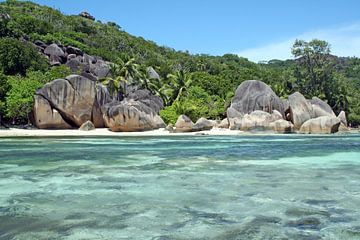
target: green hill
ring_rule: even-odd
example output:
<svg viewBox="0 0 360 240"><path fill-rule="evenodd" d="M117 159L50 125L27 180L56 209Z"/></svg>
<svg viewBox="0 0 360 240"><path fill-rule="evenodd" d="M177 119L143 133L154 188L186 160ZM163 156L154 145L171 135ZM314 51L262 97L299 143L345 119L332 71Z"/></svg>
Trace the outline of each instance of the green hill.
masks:
<svg viewBox="0 0 360 240"><path fill-rule="evenodd" d="M243 80L254 79L259 79L270 85L281 98L295 91L300 91L307 97L316 95L327 101L337 114L343 109L348 113L349 121L353 124L360 124L360 60L356 58L339 58L324 52L313 52L313 60L325 55L321 64L313 64L312 68L317 74L310 75L300 53L297 60L289 60L285 61L273 60L266 63L253 63L244 58L231 54L227 54L223 56L193 55L186 52L177 51L168 47L160 46L153 42L128 34L118 25L112 22L104 23L81 16L67 16L56 10L29 2L24 2L9 0L0 4L0 68L2 72L0 79L0 118L8 122L23 123L27 121L32 104L32 97L35 90L43 84L56 78L64 77L70 71L64 66L50 67L46 58L42 55L37 53L37 49L32 43L39 40L47 44L55 43L66 46L72 46L80 49L87 54L100 57L104 60L118 64L130 62L143 74L150 65L159 73L160 78L144 81L146 74L132 76L131 80L143 85L154 93L162 97L167 106L161 113L165 121L172 122L178 114L186 114L194 120L202 116L217 119L223 118L236 88Z"/></svg>

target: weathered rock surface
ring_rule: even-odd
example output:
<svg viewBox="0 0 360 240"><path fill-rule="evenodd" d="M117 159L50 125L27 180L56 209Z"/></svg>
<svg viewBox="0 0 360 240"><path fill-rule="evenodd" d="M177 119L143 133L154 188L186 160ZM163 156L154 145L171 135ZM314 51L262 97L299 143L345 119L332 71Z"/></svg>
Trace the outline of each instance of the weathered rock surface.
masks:
<svg viewBox="0 0 360 240"><path fill-rule="evenodd" d="M198 119L196 123L192 126L193 131L203 131L212 129L216 124L217 123L211 120L206 120L208 119L201 117L203 118Z"/></svg>
<svg viewBox="0 0 360 240"><path fill-rule="evenodd" d="M217 125L218 128L222 128L227 129L229 128L229 120L226 118L224 119L218 124Z"/></svg>
<svg viewBox="0 0 360 240"><path fill-rule="evenodd" d="M180 115L177 120L176 124L175 125L175 132L189 132L193 131L193 128L194 124L191 120L190 118L185 115Z"/></svg>
<svg viewBox="0 0 360 240"><path fill-rule="evenodd" d="M135 101L138 101L144 104L153 110L155 113L159 113L159 112L162 108L163 110L164 104L161 98L157 96L152 95L150 91L146 89L142 89L140 90L136 90L132 92L129 93L126 97Z"/></svg>
<svg viewBox="0 0 360 240"><path fill-rule="evenodd" d="M95 21L95 17L94 17L90 14L87 12L82 12L78 15L82 17L90 20Z"/></svg>
<svg viewBox="0 0 360 240"><path fill-rule="evenodd" d="M135 101L131 99L120 102L114 102L106 104L102 108L102 112L104 113L104 117L105 125L113 131L130 132L151 130L160 128L164 128L166 125L158 115L149 107L140 101Z"/></svg>
<svg viewBox="0 0 360 240"><path fill-rule="evenodd" d="M236 91L230 107L227 112L229 118L233 118L242 117L243 115L252 113L253 111L260 110L266 112L271 113L275 110L279 111L284 116L284 109L283 104L281 100L273 91L269 86L262 82L257 80L249 80L244 82L238 87Z"/></svg>
<svg viewBox="0 0 360 240"><path fill-rule="evenodd" d="M33 44L38 50L48 58L51 66L59 66L65 64L70 68L73 74L79 74L83 76L92 80L94 79L96 80L107 77L110 73L110 63L103 60L99 57L89 55L85 53L80 49L73 46L64 46L53 43L53 44L48 45L43 42L39 40L35 40Z"/></svg>
<svg viewBox="0 0 360 240"><path fill-rule="evenodd" d="M56 44L52 44L48 46L47 46L44 51L44 53L50 56L64 57L65 55L64 51Z"/></svg>
<svg viewBox="0 0 360 240"><path fill-rule="evenodd" d="M90 121L87 121L81 125L79 129L79 130L84 131L90 131L95 130L95 128L94 124Z"/></svg>
<svg viewBox="0 0 360 240"><path fill-rule="evenodd" d="M241 119L240 130L246 131L251 130L271 130L270 123L274 122L274 121L282 119L282 116L277 112L275 112L271 114L267 112L257 110L249 114L245 114L243 118Z"/></svg>
<svg viewBox="0 0 360 240"><path fill-rule="evenodd" d="M174 125L172 124L170 124L166 126L165 130L166 130L170 132L174 132Z"/></svg>
<svg viewBox="0 0 360 240"><path fill-rule="evenodd" d="M346 128L348 125L346 115L347 114L343 111L341 111L338 116L338 117L341 121L341 122Z"/></svg>
<svg viewBox="0 0 360 240"><path fill-rule="evenodd" d="M74 126L79 127L85 122L91 119L92 115L92 111L95 100L96 93L95 82L78 75L72 75L64 79L58 79L46 84L40 89L35 94L41 96L48 100L52 107L60 112L63 117L69 124Z"/></svg>
<svg viewBox="0 0 360 240"><path fill-rule="evenodd" d="M312 117L315 118L323 116L330 116L334 117L336 116L332 109L328 104L317 97L313 97L310 101L313 111Z"/></svg>
<svg viewBox="0 0 360 240"><path fill-rule="evenodd" d="M33 109L34 115L34 124L37 128L42 129L69 129L73 127L67 123L56 109L52 108L48 100L43 97L39 95L35 95L34 98L34 105Z"/></svg>
<svg viewBox="0 0 360 240"><path fill-rule="evenodd" d="M323 134L334 133L338 132L339 128L341 122L339 118L335 117L327 116L323 116L317 118L311 119L305 122L301 127L299 132L301 133L308 134Z"/></svg>
<svg viewBox="0 0 360 240"><path fill-rule="evenodd" d="M236 117L234 118L229 118L228 123L229 121L229 129L232 130L240 130L242 122L242 117Z"/></svg>
<svg viewBox="0 0 360 240"><path fill-rule="evenodd" d="M76 75L71 75L63 79L58 79L46 84L35 93L34 116L35 125L41 128L70 128L74 127L78 128L89 120L96 127L108 127L114 131L142 131L166 127L158 113L163 106L162 100L146 90L140 90L133 92L129 98L121 102L113 100L106 87L82 76Z"/></svg>
<svg viewBox="0 0 360 240"><path fill-rule="evenodd" d="M290 122L283 119L280 119L270 123L269 125L272 130L278 133L290 133L294 132L294 125Z"/></svg>
<svg viewBox="0 0 360 240"><path fill-rule="evenodd" d="M300 129L303 123L307 121L312 118L313 112L312 106L311 105L300 92L296 92L292 94L291 94L288 99L290 108L290 117L291 121L294 125L295 129Z"/></svg>
<svg viewBox="0 0 360 240"><path fill-rule="evenodd" d="M160 76L153 67L148 67L147 70L147 74L150 80L151 79L155 79L159 80L160 78Z"/></svg>

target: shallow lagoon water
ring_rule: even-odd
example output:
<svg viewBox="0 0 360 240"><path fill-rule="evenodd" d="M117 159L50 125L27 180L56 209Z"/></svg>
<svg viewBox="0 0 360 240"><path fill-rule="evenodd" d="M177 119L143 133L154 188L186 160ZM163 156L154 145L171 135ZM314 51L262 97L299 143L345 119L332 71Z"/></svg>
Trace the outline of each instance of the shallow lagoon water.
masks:
<svg viewBox="0 0 360 240"><path fill-rule="evenodd" d="M323 136L292 135L268 136L226 136L150 137L86 138L0 138L0 239L291 239L360 239L360 134Z"/></svg>

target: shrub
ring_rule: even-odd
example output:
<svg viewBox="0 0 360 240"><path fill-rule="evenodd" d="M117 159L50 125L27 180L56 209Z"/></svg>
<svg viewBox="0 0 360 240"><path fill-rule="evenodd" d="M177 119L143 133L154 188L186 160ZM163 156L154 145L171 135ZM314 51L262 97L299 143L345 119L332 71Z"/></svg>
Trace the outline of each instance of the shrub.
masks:
<svg viewBox="0 0 360 240"><path fill-rule="evenodd" d="M39 71L32 71L27 73L26 77L19 76L13 76L9 77L7 82L8 86L8 90L6 94L6 117L11 118L19 123L26 123L28 120L28 116L32 109L33 103L33 97L37 89L41 88L46 83L59 78L63 78L72 73L69 68L65 66L58 66L60 67L55 67L44 73Z"/></svg>
<svg viewBox="0 0 360 240"><path fill-rule="evenodd" d="M166 124L175 124L177 120L178 116L177 112L176 111L174 106L169 106L160 111L160 115L162 119L163 119Z"/></svg>
<svg viewBox="0 0 360 240"><path fill-rule="evenodd" d="M42 83L36 79L23 78L18 76L9 77L8 81L11 87L7 94L6 101L6 116L13 119L13 123L26 123L28 120L28 116L31 111L33 104L33 97L36 90L42 86Z"/></svg>
<svg viewBox="0 0 360 240"><path fill-rule="evenodd" d="M48 67L48 62L45 57L42 56L30 43L22 42L16 39L10 38L4 38L0 40L0 67L6 75L13 75L18 74L25 75L27 70L31 69L32 70L46 70Z"/></svg>

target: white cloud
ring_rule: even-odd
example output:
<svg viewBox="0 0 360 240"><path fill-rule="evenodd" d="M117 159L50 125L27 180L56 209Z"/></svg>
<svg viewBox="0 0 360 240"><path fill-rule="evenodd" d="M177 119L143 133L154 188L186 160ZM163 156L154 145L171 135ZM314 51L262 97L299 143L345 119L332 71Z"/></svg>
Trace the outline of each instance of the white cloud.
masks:
<svg viewBox="0 0 360 240"><path fill-rule="evenodd" d="M350 25L327 29L319 30L302 34L276 43L272 43L267 45L243 50L237 53L240 56L245 57L252 61L256 62L265 60L278 59L283 60L292 58L291 53L291 47L296 39L302 39L308 41L315 38L325 40L331 44L332 55L333 54L340 56L360 56L360 23L355 23Z"/></svg>

